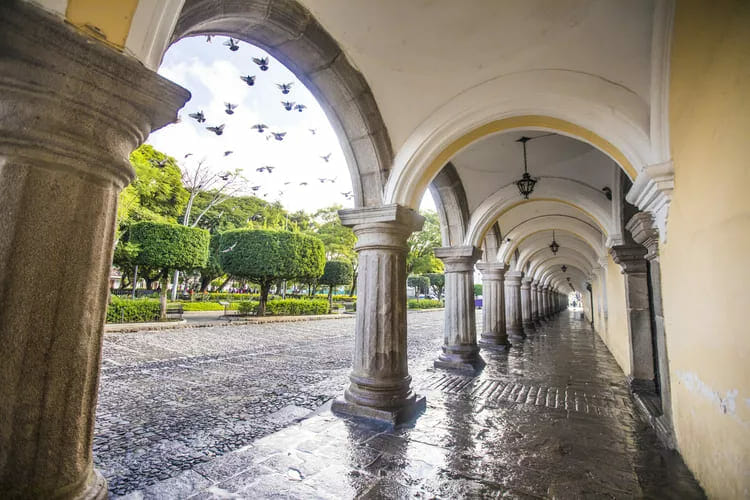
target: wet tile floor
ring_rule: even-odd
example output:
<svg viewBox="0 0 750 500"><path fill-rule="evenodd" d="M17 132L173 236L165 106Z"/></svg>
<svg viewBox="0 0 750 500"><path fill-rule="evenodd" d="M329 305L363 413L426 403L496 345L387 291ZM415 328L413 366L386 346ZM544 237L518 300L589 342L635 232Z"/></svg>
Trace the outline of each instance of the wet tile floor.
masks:
<svg viewBox="0 0 750 500"><path fill-rule="evenodd" d="M201 464L177 476L131 493L128 498L526 498L703 498L704 494L678 455L662 447L653 431L637 415L619 367L598 337L576 313L564 312L506 353L481 352L487 364L479 376L468 377L441 370L425 370L417 380L418 391L427 396L427 410L412 423L391 430L367 422L341 420L325 408L313 416L233 452Z"/></svg>

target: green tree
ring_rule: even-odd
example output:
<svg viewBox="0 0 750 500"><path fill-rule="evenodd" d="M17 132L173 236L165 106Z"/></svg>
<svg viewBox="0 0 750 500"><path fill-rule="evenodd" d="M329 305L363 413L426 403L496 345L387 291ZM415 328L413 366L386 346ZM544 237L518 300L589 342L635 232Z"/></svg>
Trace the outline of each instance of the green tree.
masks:
<svg viewBox="0 0 750 500"><path fill-rule="evenodd" d="M131 153L130 160L137 176L120 197L121 201L125 201L129 208L128 219L133 221L150 220L168 222L174 222L183 211L189 195L181 183L181 171L174 158L167 156L146 143Z"/></svg>
<svg viewBox="0 0 750 500"><path fill-rule="evenodd" d="M409 276L407 279L407 286L414 288L417 294L424 294L428 293L430 285L430 280L425 276Z"/></svg>
<svg viewBox="0 0 750 500"><path fill-rule="evenodd" d="M474 294L475 296L479 296L482 295L483 291L483 287L482 284L474 284Z"/></svg>
<svg viewBox="0 0 750 500"><path fill-rule="evenodd" d="M313 218L315 222L315 233L323 242L325 246L327 259L332 260L346 260L350 262L353 272L349 294L353 295L357 277L358 265L358 257L354 248L356 241L356 237L352 229L342 225L337 212L343 207L340 205L333 205L319 210L314 214Z"/></svg>
<svg viewBox="0 0 750 500"><path fill-rule="evenodd" d="M221 239L220 261L224 271L236 278L249 280L260 285L260 296L258 315L263 317L270 287L278 279L296 280L307 283L317 280L323 273L325 262L324 246L320 239L310 235L285 231L241 229L224 232Z"/></svg>
<svg viewBox="0 0 750 500"><path fill-rule="evenodd" d="M351 283L353 276L353 269L351 263L345 260L331 260L326 262L323 274L319 281L320 284L328 286L328 292L329 310L332 305L332 294L334 286L343 285L347 285Z"/></svg>
<svg viewBox="0 0 750 500"><path fill-rule="evenodd" d="M440 247L442 243L442 239L440 229L440 223L438 215L435 211L425 211L420 214L425 217L425 222L422 230L411 235L408 241L409 251L407 255L407 273L412 274L420 274L438 272L443 272L443 266L442 261L434 257L434 249Z"/></svg>
<svg viewBox="0 0 750 500"><path fill-rule="evenodd" d="M438 299L441 299L444 291L445 281L445 275L442 273L428 273L424 275L430 280L430 286L435 293Z"/></svg>
<svg viewBox="0 0 750 500"><path fill-rule="evenodd" d="M154 271L158 271L161 287L160 295L161 303L161 319L166 319L167 289L170 273L176 270L185 271L205 266L208 257L209 243L210 238L208 231L198 228L191 228L169 223L141 222L133 225L130 229L129 243L138 247L138 253L135 259L135 263L144 268Z"/></svg>
<svg viewBox="0 0 750 500"><path fill-rule="evenodd" d="M199 269L201 276L201 292L205 291L210 283L215 279L225 274L221 266L219 255L221 240L221 233L213 233L210 238L208 258L205 265Z"/></svg>

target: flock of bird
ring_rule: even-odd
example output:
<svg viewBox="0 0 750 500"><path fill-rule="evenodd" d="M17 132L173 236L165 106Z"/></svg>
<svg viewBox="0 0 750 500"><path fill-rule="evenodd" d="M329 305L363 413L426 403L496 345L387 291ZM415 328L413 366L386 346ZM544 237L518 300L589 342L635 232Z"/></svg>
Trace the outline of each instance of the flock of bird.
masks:
<svg viewBox="0 0 750 500"><path fill-rule="evenodd" d="M272 131L266 123L256 123L249 128L263 135L267 129L270 133L265 136L266 140L283 141L288 133L281 131ZM296 111L301 113L308 107L303 104L288 100L281 100L281 106L287 111ZM269 67L269 57L253 57L252 60L261 71L267 71ZM202 109L187 115L201 125L207 122L207 116ZM217 136L221 136L225 130L225 122L217 125L204 125L205 129L213 133ZM293 82L287 83L277 83L276 86L282 95L286 96L292 92ZM250 88L256 84L256 75L241 75L240 79ZM230 38L222 44L226 46L233 52L238 51L240 47L237 40ZM230 116L234 114L239 104L226 102L224 110L225 114ZM268 164L254 169L259 173L272 174L276 167ZM321 184L330 183L336 183L336 178L326 178L322 177L317 179ZM262 185L251 185L251 189L254 196L261 189ZM319 156L325 163L329 163L332 153ZM352 191L340 193L348 200L353 198ZM308 182L303 181L296 183L300 186L309 186ZM234 151L228 150L224 152L224 157L231 155ZM206 35L206 41L210 43L213 35ZM316 135L317 129L309 128L311 134ZM280 190L278 195L283 197L284 191ZM284 183L285 186L294 183L289 181ZM266 197L270 194L266 192L261 196ZM193 154L187 153L185 159Z"/></svg>

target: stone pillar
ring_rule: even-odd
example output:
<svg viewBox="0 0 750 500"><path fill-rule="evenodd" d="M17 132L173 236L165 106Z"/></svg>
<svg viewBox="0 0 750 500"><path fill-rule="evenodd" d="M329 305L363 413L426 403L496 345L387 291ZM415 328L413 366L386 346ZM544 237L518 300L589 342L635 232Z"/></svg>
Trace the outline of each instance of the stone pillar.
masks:
<svg viewBox="0 0 750 500"><path fill-rule="evenodd" d="M614 261L623 269L628 320L628 325L631 347L630 351L631 371L629 378L632 389L638 391L655 391L654 378L652 335L650 320L650 309L648 297L648 275L647 262L644 257L648 251L643 246L632 244L613 246L610 251Z"/></svg>
<svg viewBox="0 0 750 500"><path fill-rule="evenodd" d="M397 205L344 210L338 213L343 225L352 227L357 238L355 249L358 253L357 309L353 363L349 386L342 397L334 401L332 408L337 413L379 420L393 425L408 419L417 411L424 408L425 400L413 392L407 366L406 269L407 239L412 232L421 229L424 219L413 210Z"/></svg>
<svg viewBox="0 0 750 500"><path fill-rule="evenodd" d="M118 193L134 176L127 157L153 130L173 121L190 94L137 62L80 33L62 21L25 1L0 2L0 340L0 498L107 498L106 480L92 466L92 442L111 260L114 240Z"/></svg>
<svg viewBox="0 0 750 500"><path fill-rule="evenodd" d="M451 247L437 248L434 251L435 256L443 261L445 266L445 299L444 344L442 348L442 353L434 363L434 367L473 372L482 365L476 338L474 291L474 265L482 254L482 250L472 246Z"/></svg>
<svg viewBox="0 0 750 500"><path fill-rule="evenodd" d="M537 305L538 313L537 311L538 322L540 323L545 320L544 314L543 293L543 289L541 284L537 283L536 293L537 295Z"/></svg>
<svg viewBox="0 0 750 500"><path fill-rule="evenodd" d="M543 289L543 299L544 311L544 315L547 320L551 319L550 298L549 286L545 286Z"/></svg>
<svg viewBox="0 0 750 500"><path fill-rule="evenodd" d="M534 328L534 324L532 319L531 304L531 279L527 278L523 278L520 290L521 294L521 301L522 323L523 327L526 332L531 332Z"/></svg>
<svg viewBox="0 0 750 500"><path fill-rule="evenodd" d="M531 320L535 325L539 323L538 298L538 292L537 281L532 281L530 288L531 310Z"/></svg>
<svg viewBox="0 0 750 500"><path fill-rule="evenodd" d="M505 350L511 346L506 331L504 277L505 271L503 263L478 263L477 268L482 272L483 308L483 329L479 343L482 348Z"/></svg>
<svg viewBox="0 0 750 500"><path fill-rule="evenodd" d="M526 337L523 327L521 305L521 280L523 276L523 272L517 271L505 272L506 311L506 317L507 333L511 339L522 339Z"/></svg>

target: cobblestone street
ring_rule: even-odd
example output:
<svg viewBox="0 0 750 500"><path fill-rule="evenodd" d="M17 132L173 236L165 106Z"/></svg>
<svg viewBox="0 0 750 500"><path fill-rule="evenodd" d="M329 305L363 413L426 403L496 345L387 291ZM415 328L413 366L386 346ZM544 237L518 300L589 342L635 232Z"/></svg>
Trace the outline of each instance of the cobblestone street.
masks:
<svg viewBox="0 0 750 500"><path fill-rule="evenodd" d="M94 446L95 462L107 479L112 494L120 495L170 477L284 427L294 420L305 416L343 391L351 365L354 325L354 317L345 319L181 329L167 331L106 334ZM442 311L409 314L409 347L414 373L424 374L442 344Z"/></svg>
<svg viewBox="0 0 750 500"><path fill-rule="evenodd" d="M638 417L621 371L599 338L573 313L564 312L506 353L481 352L487 363L480 376L470 377L431 368L441 344L442 311L409 314L410 369L417 391L427 396L427 411L412 424L391 430L371 424L340 419L325 408L305 420L295 422L341 392L349 370L353 323L349 320L177 330L155 334L121 334L107 336L95 448L96 461L110 483L111 493L133 499L190 498L502 498L703 498L703 493L678 455L663 448L650 427Z"/></svg>

